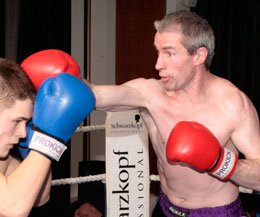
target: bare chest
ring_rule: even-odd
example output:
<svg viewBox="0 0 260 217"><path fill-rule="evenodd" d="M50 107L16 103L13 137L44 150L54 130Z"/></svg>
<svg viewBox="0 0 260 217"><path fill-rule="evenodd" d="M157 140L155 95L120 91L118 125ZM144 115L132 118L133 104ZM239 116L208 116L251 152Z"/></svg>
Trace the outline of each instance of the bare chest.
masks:
<svg viewBox="0 0 260 217"><path fill-rule="evenodd" d="M193 121L198 122L202 124L208 128L216 137L222 145L226 144L230 138L230 136L234 126L228 116L222 108L218 103L212 103L212 102L194 105L180 102L168 101L163 101L159 104L155 105L151 104L148 108L149 113L143 117L146 124L151 135L157 134L154 142L162 145L166 145L169 135L173 127L180 121ZM153 121L149 121L150 117Z"/></svg>

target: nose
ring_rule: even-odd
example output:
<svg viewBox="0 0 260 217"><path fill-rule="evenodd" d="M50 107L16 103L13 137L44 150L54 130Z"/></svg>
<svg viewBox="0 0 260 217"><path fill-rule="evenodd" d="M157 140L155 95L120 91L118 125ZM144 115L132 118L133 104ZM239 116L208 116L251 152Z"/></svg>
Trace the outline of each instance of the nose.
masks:
<svg viewBox="0 0 260 217"><path fill-rule="evenodd" d="M157 60L155 65L155 69L159 71L165 67L163 59L161 54L158 54Z"/></svg>
<svg viewBox="0 0 260 217"><path fill-rule="evenodd" d="M18 127L16 132L16 136L20 138L26 138L27 133L26 130L26 122L22 123L20 123Z"/></svg>

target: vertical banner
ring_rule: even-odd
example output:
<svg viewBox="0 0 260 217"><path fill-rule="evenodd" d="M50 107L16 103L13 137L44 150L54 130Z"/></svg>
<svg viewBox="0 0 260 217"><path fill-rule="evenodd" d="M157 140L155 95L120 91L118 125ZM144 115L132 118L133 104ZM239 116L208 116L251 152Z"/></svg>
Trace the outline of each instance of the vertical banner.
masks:
<svg viewBox="0 0 260 217"><path fill-rule="evenodd" d="M148 217L149 215L150 194L149 165L149 153L148 132L138 110L130 110L132 111L120 112L108 112L106 120L106 183L107 205L107 217Z"/></svg>

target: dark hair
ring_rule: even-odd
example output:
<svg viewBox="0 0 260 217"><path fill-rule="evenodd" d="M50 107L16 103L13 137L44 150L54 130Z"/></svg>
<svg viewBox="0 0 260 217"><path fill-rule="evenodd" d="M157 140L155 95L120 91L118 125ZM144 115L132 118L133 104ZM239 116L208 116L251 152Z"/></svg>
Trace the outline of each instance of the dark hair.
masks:
<svg viewBox="0 0 260 217"><path fill-rule="evenodd" d="M11 107L16 100L22 100L29 99L33 101L31 102L34 102L36 94L36 92L35 88L33 84L27 75L23 70L19 64L11 60L0 58L0 109L7 108Z"/></svg>
<svg viewBox="0 0 260 217"><path fill-rule="evenodd" d="M206 68L209 69L214 55L215 43L215 38L214 33L212 28L207 21L195 13L188 11L176 11L178 12L171 13L165 16L162 20L154 22L155 29L159 32L167 31L170 32L180 32L183 36L182 44L186 48L190 55L194 54L199 47L205 47L208 51L208 55L205 64Z"/></svg>

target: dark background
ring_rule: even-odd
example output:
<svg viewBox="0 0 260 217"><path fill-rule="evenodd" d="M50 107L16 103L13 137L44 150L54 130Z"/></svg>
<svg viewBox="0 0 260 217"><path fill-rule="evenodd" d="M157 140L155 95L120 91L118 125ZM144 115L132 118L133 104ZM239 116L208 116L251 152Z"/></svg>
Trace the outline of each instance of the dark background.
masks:
<svg viewBox="0 0 260 217"><path fill-rule="evenodd" d="M214 1L202 0L198 0L196 8L192 9L209 21L215 32L216 42L215 56L212 63L211 71L215 74L228 79L234 83L239 88L246 93L253 102L258 112L260 111L260 88L260 75L259 77L260 67L259 63L260 59L260 0L220 0Z"/></svg>

